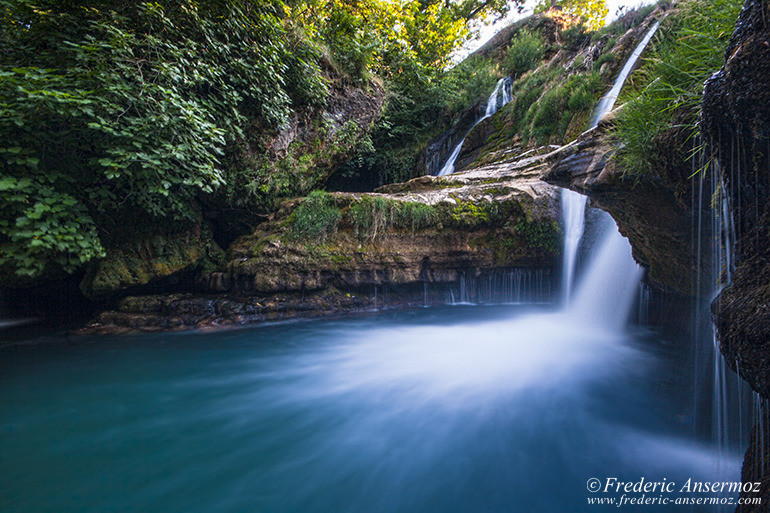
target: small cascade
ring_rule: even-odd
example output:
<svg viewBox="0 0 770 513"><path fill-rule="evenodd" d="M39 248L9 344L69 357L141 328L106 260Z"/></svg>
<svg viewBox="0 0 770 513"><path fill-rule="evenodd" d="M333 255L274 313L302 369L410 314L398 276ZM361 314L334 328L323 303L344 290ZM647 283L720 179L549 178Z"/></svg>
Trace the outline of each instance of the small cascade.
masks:
<svg viewBox="0 0 770 513"><path fill-rule="evenodd" d="M618 98L626 79L633 70L639 58L659 28L660 22L656 21L648 31L643 40L639 43L621 71L612 88L600 101L595 109L589 129L596 127L603 116L612 110Z"/></svg>
<svg viewBox="0 0 770 513"><path fill-rule="evenodd" d="M651 322L651 313L650 309L652 292L650 288L647 284L640 282L638 291L637 308L637 315L636 322L641 325L648 326Z"/></svg>
<svg viewBox="0 0 770 513"><path fill-rule="evenodd" d="M452 286L446 290L445 300L447 304L459 305L466 304L511 304L515 305L534 304L545 304L550 302L552 297L552 276L550 269L544 268L533 269L527 268L515 268L496 271L477 277L460 276L456 285ZM425 294L427 296L427 288Z"/></svg>
<svg viewBox="0 0 770 513"><path fill-rule="evenodd" d="M455 147L444 165L439 172L437 176L443 176L451 174L455 171L455 163L462 149L463 144L465 140L470 133L479 123L495 114L496 112L510 101L510 92L511 80L509 76L498 81L494 89L487 102L484 116L478 119Z"/></svg>
<svg viewBox="0 0 770 513"><path fill-rule="evenodd" d="M696 401L694 413L694 425L700 435L709 438L715 445L720 455L726 454L730 451L744 450L746 430L753 423L749 420L753 413L754 423L761 424L763 415L755 400L751 396L750 387L745 385L739 375L729 370L720 348L719 337L710 313L710 305L722 290L732 282L735 263L734 259L737 237L733 215L733 207L723 176L729 171L713 160L700 148L700 141L696 140L693 162L696 183L693 189L693 240L696 250L698 279L695 286L695 321L693 347L696 365L694 388L700 401ZM721 457L717 462L719 472L728 477L733 470ZM717 511L729 511L724 507Z"/></svg>
<svg viewBox="0 0 770 513"><path fill-rule="evenodd" d="M577 251L584 232L585 212L587 197L583 195L568 189L563 189L561 195L565 235L563 281L563 292L565 304L569 304L573 285ZM588 127L589 130L597 127L600 120L613 109L624 84L628 76L635 66L639 58L659 27L659 22L655 22L629 58L610 91L601 99L594 112Z"/></svg>

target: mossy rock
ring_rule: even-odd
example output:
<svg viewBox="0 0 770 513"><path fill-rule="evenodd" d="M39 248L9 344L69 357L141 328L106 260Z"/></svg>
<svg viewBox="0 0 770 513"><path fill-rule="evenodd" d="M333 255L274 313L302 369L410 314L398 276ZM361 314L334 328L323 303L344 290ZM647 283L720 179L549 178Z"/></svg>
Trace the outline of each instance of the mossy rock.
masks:
<svg viewBox="0 0 770 513"><path fill-rule="evenodd" d="M98 262L90 268L80 285L81 291L90 298L111 296L121 291L151 284L180 273L201 268L212 270L224 259L224 253L208 235L177 234L168 236L154 234L107 250L107 257Z"/></svg>

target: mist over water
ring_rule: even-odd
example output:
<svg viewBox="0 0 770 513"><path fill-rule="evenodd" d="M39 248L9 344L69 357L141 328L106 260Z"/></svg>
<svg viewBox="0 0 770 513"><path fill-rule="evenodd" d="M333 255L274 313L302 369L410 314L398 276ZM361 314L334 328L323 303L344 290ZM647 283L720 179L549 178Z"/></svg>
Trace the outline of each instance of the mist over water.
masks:
<svg viewBox="0 0 770 513"><path fill-rule="evenodd" d="M717 455L678 420L689 404L661 393L660 384L689 379L678 357L650 332L627 334L589 322L569 312L530 307L458 307L386 314L359 319L309 322L221 333L87 339L68 345L29 346L5 355L0 427L0 509L5 512L208 511L353 512L596 511L585 503L587 478L719 479ZM720 460L729 463L731 479L737 478L740 454L730 454Z"/></svg>

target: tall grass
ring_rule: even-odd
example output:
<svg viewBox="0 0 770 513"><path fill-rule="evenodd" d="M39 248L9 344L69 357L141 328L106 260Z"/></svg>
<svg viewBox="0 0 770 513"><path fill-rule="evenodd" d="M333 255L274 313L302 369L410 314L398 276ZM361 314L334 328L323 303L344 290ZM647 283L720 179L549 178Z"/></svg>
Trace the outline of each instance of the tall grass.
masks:
<svg viewBox="0 0 770 513"><path fill-rule="evenodd" d="M689 0L664 21L656 37L654 46L644 65L631 78L632 87L620 100L626 104L618 119L617 136L624 146L618 157L625 172L639 179L651 175L666 165L661 156L665 153L661 147L664 135L672 129L685 130L692 134L696 134L704 81L724 64L724 50L732 32L743 2L739 0Z"/></svg>
<svg viewBox="0 0 770 513"><path fill-rule="evenodd" d="M334 199L331 194L321 191L313 191L304 199L299 207L290 215L291 231L292 237L299 240L318 242L323 242L328 238L336 233L342 216L341 212L334 204Z"/></svg>
<svg viewBox="0 0 770 513"><path fill-rule="evenodd" d="M362 241L377 239L394 228L401 229L411 229L412 233L433 226L439 219L435 208L429 205L415 202L401 202L377 196L364 196L350 207L347 215L355 231L357 238Z"/></svg>

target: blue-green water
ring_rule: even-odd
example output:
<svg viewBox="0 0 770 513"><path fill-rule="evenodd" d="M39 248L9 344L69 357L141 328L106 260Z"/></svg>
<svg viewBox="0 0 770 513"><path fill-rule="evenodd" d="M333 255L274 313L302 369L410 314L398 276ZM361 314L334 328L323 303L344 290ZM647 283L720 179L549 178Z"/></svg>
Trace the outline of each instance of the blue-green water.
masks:
<svg viewBox="0 0 770 513"><path fill-rule="evenodd" d="M651 333L609 334L560 314L513 307L455 307L382 314L350 319L305 322L223 332L59 339L0 351L0 512L19 512L253 512L394 513L573 512L609 510L586 502L588 478L634 480L738 479L740 454L717 455L708 442L694 438L690 416L692 397L685 392L693 380L676 349ZM700 511L669 506L659 511Z"/></svg>

